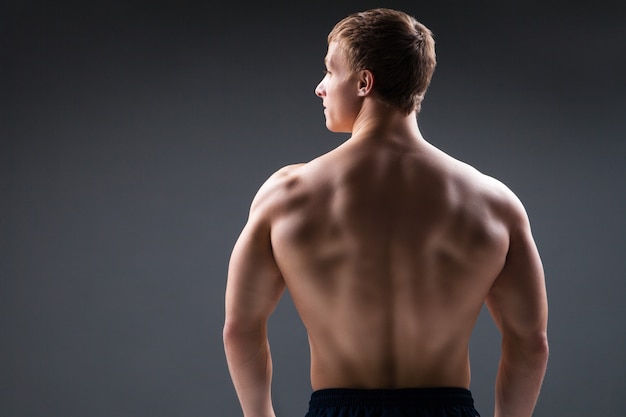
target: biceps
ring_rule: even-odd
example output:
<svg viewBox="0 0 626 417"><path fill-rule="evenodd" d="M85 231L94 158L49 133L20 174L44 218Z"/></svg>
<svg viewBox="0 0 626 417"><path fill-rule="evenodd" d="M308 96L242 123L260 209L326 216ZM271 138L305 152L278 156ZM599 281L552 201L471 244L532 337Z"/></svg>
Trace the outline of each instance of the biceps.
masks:
<svg viewBox="0 0 626 417"><path fill-rule="evenodd" d="M247 225L235 245L230 259L226 292L226 320L240 324L265 322L274 309L284 289L284 282L281 274L274 260L269 239L269 232L265 233L261 227L251 225Z"/></svg>

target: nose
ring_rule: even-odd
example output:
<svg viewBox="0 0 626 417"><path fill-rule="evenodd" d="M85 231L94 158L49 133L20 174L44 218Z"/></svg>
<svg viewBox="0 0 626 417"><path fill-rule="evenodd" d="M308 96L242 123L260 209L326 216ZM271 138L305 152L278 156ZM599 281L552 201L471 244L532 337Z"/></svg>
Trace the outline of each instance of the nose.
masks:
<svg viewBox="0 0 626 417"><path fill-rule="evenodd" d="M319 98L324 97L325 93L324 87L323 85L323 81L321 81L317 86L315 89L315 93Z"/></svg>

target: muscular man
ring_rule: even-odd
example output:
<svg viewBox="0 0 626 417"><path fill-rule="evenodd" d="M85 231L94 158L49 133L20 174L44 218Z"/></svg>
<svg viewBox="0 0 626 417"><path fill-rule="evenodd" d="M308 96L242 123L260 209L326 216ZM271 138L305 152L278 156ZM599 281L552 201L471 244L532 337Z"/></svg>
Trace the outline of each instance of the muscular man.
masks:
<svg viewBox="0 0 626 417"><path fill-rule="evenodd" d="M523 205L506 186L435 148L420 135L416 116L435 67L434 41L429 30L410 16L385 8L351 15L337 24L328 37L327 73L314 92L322 99L328 130L353 134L343 145L309 163L284 167L269 178L252 202L249 219L234 248L230 263L226 294L225 351L233 380L245 417L274 417L270 391L272 363L265 325L286 287L309 334L312 394L308 416L477 416L470 392L469 338L482 306L485 302L502 336L501 357L496 384L495 417L531 416L547 363L547 301L542 267Z"/></svg>

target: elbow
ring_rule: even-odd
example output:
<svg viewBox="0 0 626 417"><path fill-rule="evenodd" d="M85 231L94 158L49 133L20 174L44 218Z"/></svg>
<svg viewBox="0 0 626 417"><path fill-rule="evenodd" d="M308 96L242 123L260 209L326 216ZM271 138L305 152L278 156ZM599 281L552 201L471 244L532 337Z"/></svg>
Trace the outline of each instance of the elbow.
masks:
<svg viewBox="0 0 626 417"><path fill-rule="evenodd" d="M246 341L252 340L264 337L266 333L265 330L265 326L262 326L257 323L250 323L238 320L226 320L223 329L223 342L225 350L228 351L232 346L236 346Z"/></svg>
<svg viewBox="0 0 626 417"><path fill-rule="evenodd" d="M234 352L236 352L241 344L243 339L242 334L241 327L236 323L231 322L227 321L224 325L223 330L223 344L226 355L228 357L232 356Z"/></svg>
<svg viewBox="0 0 626 417"><path fill-rule="evenodd" d="M239 323L227 320L224 325L223 330L223 342L225 349L226 349L238 340L241 339L241 335L243 334L242 327Z"/></svg>
<svg viewBox="0 0 626 417"><path fill-rule="evenodd" d="M248 323L229 321L227 320L223 329L223 338L224 350L229 366L239 366L247 363L261 353L268 346L266 327Z"/></svg>
<svg viewBox="0 0 626 417"><path fill-rule="evenodd" d="M546 366L549 356L549 344L548 339L546 333L541 334L536 341L536 346L535 348L536 354L541 362Z"/></svg>
<svg viewBox="0 0 626 417"><path fill-rule="evenodd" d="M524 353L525 362L530 369L534 369L538 371L545 372L548 363L549 353L549 346L547 337L544 335L539 335L531 342L529 342Z"/></svg>
<svg viewBox="0 0 626 417"><path fill-rule="evenodd" d="M526 335L525 337L503 338L503 354L508 360L521 364L529 368L536 369L545 369L547 365L549 354L549 345L547 336L545 332L539 332L532 335Z"/></svg>
<svg viewBox="0 0 626 417"><path fill-rule="evenodd" d="M523 356L527 364L532 368L545 370L547 366L549 355L549 345L547 337L545 333L541 333L531 338L522 345L524 349L523 352Z"/></svg>
<svg viewBox="0 0 626 417"><path fill-rule="evenodd" d="M535 355L539 357L543 357L547 358L549 354L549 345L547 335L545 331L543 331L528 337L526 341L522 344L529 353Z"/></svg>
<svg viewBox="0 0 626 417"><path fill-rule="evenodd" d="M233 338L235 334L235 330L232 323L226 322L225 322L222 333L224 347L227 349L230 342Z"/></svg>

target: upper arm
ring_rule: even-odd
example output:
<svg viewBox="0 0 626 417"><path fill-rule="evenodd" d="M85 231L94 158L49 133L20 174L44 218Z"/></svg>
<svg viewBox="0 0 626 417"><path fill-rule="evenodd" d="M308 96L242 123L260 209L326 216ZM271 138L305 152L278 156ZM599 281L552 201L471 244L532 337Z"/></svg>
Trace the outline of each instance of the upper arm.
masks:
<svg viewBox="0 0 626 417"><path fill-rule="evenodd" d="M239 328L264 325L276 306L285 288L285 284L281 273L274 259L270 237L272 218L279 210L281 196L281 182L286 170L284 167L275 174L261 187L252 204L248 220L233 249L229 263L225 302L226 322Z"/></svg>
<svg viewBox="0 0 626 417"><path fill-rule="evenodd" d="M269 234L264 231L264 227L249 222L242 232L234 247L229 264L225 303L226 322L239 326L252 326L265 323L275 307L284 289L284 282L281 274L273 258L269 238Z"/></svg>
<svg viewBox="0 0 626 417"><path fill-rule="evenodd" d="M487 305L494 320L504 337L512 337L519 342L532 341L545 337L546 332L548 308L543 268L537 248L533 239L527 215L520 203L515 200L510 229L510 237L509 248L504 267L494 282L486 301Z"/></svg>

